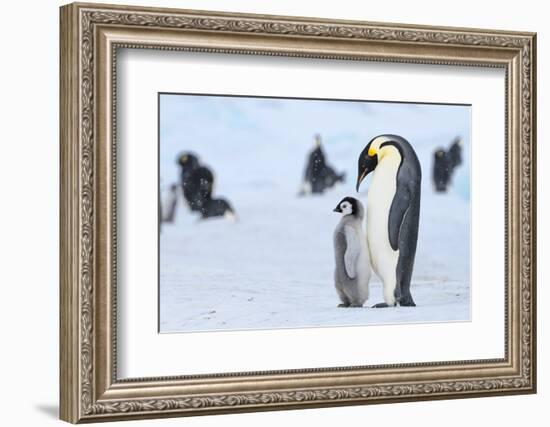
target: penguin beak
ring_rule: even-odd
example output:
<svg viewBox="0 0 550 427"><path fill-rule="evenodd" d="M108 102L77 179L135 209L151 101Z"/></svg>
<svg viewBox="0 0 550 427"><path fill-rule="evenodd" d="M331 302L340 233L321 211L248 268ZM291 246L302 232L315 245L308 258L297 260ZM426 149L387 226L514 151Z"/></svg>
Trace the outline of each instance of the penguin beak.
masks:
<svg viewBox="0 0 550 427"><path fill-rule="evenodd" d="M333 209L333 212L341 213L342 211L338 205L337 207Z"/></svg>
<svg viewBox="0 0 550 427"><path fill-rule="evenodd" d="M367 169L365 169L358 178L357 180L356 187L356 192L359 192L359 188L361 183L369 172L369 170Z"/></svg>
<svg viewBox="0 0 550 427"><path fill-rule="evenodd" d="M361 154L358 165L358 178L356 184L356 191L359 192L359 188L361 183L369 173L371 173L376 167L378 163L378 154L371 155L366 153L372 153L371 147L367 146Z"/></svg>

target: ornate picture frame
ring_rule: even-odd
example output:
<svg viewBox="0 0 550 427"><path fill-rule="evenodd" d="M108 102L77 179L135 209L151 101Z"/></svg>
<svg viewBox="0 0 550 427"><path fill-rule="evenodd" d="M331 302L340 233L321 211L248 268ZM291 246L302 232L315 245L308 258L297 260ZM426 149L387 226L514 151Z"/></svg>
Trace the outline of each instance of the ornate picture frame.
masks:
<svg viewBox="0 0 550 427"><path fill-rule="evenodd" d="M536 392L536 34L530 33L314 19L76 3L61 7L60 120L61 151L60 254L60 418L71 423L345 405L367 404ZM505 231L505 326L504 357L498 359L321 368L129 379L117 378L117 333L116 134L116 61L119 48L164 50L402 63L502 68L506 74L505 101Z"/></svg>

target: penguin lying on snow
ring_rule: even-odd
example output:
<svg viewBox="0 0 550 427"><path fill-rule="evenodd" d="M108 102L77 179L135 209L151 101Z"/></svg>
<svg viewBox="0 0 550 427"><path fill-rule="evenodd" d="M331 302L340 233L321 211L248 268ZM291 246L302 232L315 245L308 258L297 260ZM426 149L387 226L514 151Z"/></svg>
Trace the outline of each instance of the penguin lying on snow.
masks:
<svg viewBox="0 0 550 427"><path fill-rule="evenodd" d="M373 172L373 176L368 190L367 219L367 239L372 267L383 282L385 302L375 305L375 307L386 307L398 304L402 306L415 306L410 290L410 285L417 243L420 208L421 165L414 150L408 141L398 135L380 135L371 140L360 154L358 162L358 177L356 187L357 192L365 176Z"/></svg>
<svg viewBox="0 0 550 427"><path fill-rule="evenodd" d="M321 139L320 135L315 135L315 147L309 154L304 175L304 181L300 195L313 193L314 194L320 194L332 187L339 182L344 182L345 178L345 173L338 174L333 168L326 163L326 158L321 145Z"/></svg>
<svg viewBox="0 0 550 427"><path fill-rule="evenodd" d="M449 149L439 148L435 150L434 155L432 175L433 184L436 192L446 192L451 180L454 171L462 162L462 142L459 138L455 138Z"/></svg>
<svg viewBox="0 0 550 427"><path fill-rule="evenodd" d="M227 200L221 198L215 199L209 198L204 200L200 209L201 217L203 219L211 218L216 217L224 217L228 219L234 220L236 219L235 214L233 209Z"/></svg>
<svg viewBox="0 0 550 427"><path fill-rule="evenodd" d="M193 211L200 211L204 201L211 197L214 181L213 173L207 167L199 165L199 160L197 156L191 153L184 153L179 156L177 161L181 168L181 184L184 197L189 207Z"/></svg>
<svg viewBox="0 0 550 427"><path fill-rule="evenodd" d="M335 255L335 286L341 301L338 307L362 307L369 295L369 283L371 272L367 243L363 231L364 208L360 201L351 197L345 197L333 211L343 215L333 235Z"/></svg>

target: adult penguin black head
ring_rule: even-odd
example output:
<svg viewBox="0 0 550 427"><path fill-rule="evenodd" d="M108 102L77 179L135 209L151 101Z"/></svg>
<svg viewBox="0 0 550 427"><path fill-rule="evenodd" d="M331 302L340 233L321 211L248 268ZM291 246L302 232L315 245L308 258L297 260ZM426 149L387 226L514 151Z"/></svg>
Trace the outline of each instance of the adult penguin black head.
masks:
<svg viewBox="0 0 550 427"><path fill-rule="evenodd" d="M408 141L399 135L385 134L377 136L370 141L360 154L358 161L358 175L356 187L357 192L361 183L368 174L374 171L379 164L386 158L398 158L400 161L399 169L404 162L408 165L406 169L414 169L420 180L420 165L418 159L414 150Z"/></svg>
<svg viewBox="0 0 550 427"><path fill-rule="evenodd" d="M177 164L184 168L189 170L194 169L199 166L199 161L198 157L194 154L189 152L185 152L180 154L177 158Z"/></svg>
<svg viewBox="0 0 550 427"><path fill-rule="evenodd" d="M376 167L378 163L378 155L377 151L373 145L373 142L377 139L375 138L370 141L360 154L358 161L358 176L356 186L356 191L358 191L361 183L369 173L371 173Z"/></svg>

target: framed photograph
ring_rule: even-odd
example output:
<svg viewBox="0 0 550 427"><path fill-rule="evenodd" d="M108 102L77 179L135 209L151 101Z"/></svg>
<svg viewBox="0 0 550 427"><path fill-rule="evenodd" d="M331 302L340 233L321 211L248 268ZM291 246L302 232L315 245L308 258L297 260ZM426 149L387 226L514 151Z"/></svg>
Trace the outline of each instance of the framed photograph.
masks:
<svg viewBox="0 0 550 427"><path fill-rule="evenodd" d="M536 131L535 127L536 35L529 33L104 5L72 4L61 7L61 208L60 358L61 418L72 423L160 417L530 393L536 392Z"/></svg>

